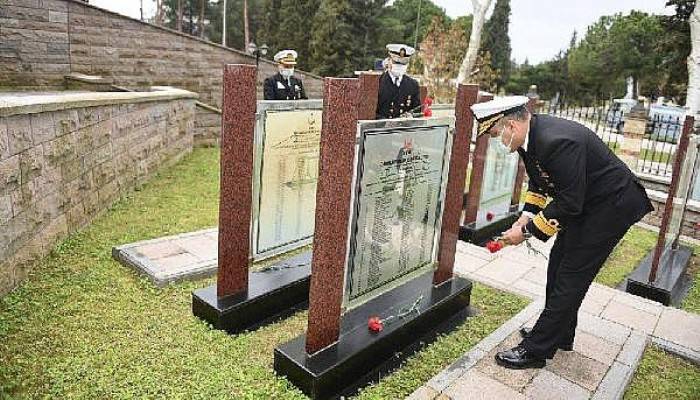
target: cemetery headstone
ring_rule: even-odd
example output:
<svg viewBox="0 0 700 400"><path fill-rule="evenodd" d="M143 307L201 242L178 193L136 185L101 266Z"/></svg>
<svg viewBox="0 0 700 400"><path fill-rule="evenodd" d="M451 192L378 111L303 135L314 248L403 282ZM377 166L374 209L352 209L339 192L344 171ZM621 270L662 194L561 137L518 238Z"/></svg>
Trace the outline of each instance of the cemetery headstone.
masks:
<svg viewBox="0 0 700 400"><path fill-rule="evenodd" d="M476 139L469 186L463 220L460 232L460 239L480 245L488 241L508 228L518 217L518 209L519 203L513 204L513 194L516 189L517 175L519 168L519 159L517 153L503 154L496 151L497 142L500 138L492 138L487 135L482 135ZM490 100L494 97L489 94L485 94L478 99L483 102Z"/></svg>
<svg viewBox="0 0 700 400"><path fill-rule="evenodd" d="M274 318L285 316L307 301L310 277L310 251L289 255L284 252L307 244L313 231L314 200L320 117L320 102L304 102L297 105L281 102L277 104L261 103L260 113L256 113L256 67L248 65L226 65L224 69L218 252L217 284L194 291L192 308L195 315L211 323L214 328L233 333L254 328ZM275 255L274 264L263 270L251 271L251 262Z"/></svg>
<svg viewBox="0 0 700 400"><path fill-rule="evenodd" d="M676 151L669 191L665 204L656 246L629 276L626 287L627 292L660 302L665 305L676 304L680 301L684 287L683 277L692 254L692 249L679 243L682 224L689 199L695 180L700 179L697 175L700 170L700 136L691 135L694 124L694 118L687 115Z"/></svg>
<svg viewBox="0 0 700 400"><path fill-rule="evenodd" d="M428 118L367 121L358 118L364 98L376 98L376 88L363 84L361 80L326 78L321 145L308 326L307 333L276 348L274 366L278 374L283 375L313 399L324 399L351 392L368 381L374 379L420 340L428 341L454 318L467 315L472 283L452 274L468 153L468 136L472 123L468 108L476 99L477 87L460 86L457 102L457 131L452 118Z"/></svg>

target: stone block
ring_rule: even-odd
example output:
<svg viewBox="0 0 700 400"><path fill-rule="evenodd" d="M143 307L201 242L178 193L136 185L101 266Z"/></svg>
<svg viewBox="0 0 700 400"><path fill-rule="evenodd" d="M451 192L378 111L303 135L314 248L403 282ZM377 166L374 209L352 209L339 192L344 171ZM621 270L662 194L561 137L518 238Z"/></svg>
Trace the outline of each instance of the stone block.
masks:
<svg viewBox="0 0 700 400"><path fill-rule="evenodd" d="M438 392L442 392L444 390L475 365L480 360L488 353L478 348L474 348L428 381L427 386L434 389Z"/></svg>
<svg viewBox="0 0 700 400"><path fill-rule="evenodd" d="M500 258L486 265L478 270L474 274L477 276L483 276L488 278L491 280L502 283L507 285L511 285L530 271L534 269L533 267L527 265L523 265L508 259Z"/></svg>
<svg viewBox="0 0 700 400"><path fill-rule="evenodd" d="M53 113L53 118L55 126L55 131L57 136L60 136L74 132L78 129L78 114L76 109L66 110L58 111Z"/></svg>
<svg viewBox="0 0 700 400"><path fill-rule="evenodd" d="M99 188L104 186L113 181L115 177L115 171L114 164L113 160L108 160L92 169L94 184Z"/></svg>
<svg viewBox="0 0 700 400"><path fill-rule="evenodd" d="M624 364L633 367L635 370L643 354L649 339L648 335L638 331L633 331L628 339L622 348L622 350L617 357L617 361Z"/></svg>
<svg viewBox="0 0 700 400"><path fill-rule="evenodd" d="M32 146L32 135L29 115L16 115L5 118L7 126L7 133L9 152L10 156L18 154L28 149Z"/></svg>
<svg viewBox="0 0 700 400"><path fill-rule="evenodd" d="M546 400L558 400L562 399L573 400L587 400L590 396L590 392L582 387L548 371L545 370L540 372L525 389L524 393L529 399Z"/></svg>
<svg viewBox="0 0 700 400"><path fill-rule="evenodd" d="M37 7L38 8L30 7L24 5L20 7L16 6L3 4L2 8L0 10L0 17L17 19L24 21L42 21L47 22L49 21L48 10Z"/></svg>
<svg viewBox="0 0 700 400"><path fill-rule="evenodd" d="M12 202L10 193L5 195L0 195L0 224L4 224L8 222L13 216Z"/></svg>
<svg viewBox="0 0 700 400"><path fill-rule="evenodd" d="M513 389L473 369L471 369L451 386L444 391L444 394L454 399L467 400L488 400L497 399L524 400L526 397Z"/></svg>
<svg viewBox="0 0 700 400"><path fill-rule="evenodd" d="M83 167L83 161L81 157L71 159L60 164L60 169L62 178L64 182L69 182L77 178L82 172Z"/></svg>
<svg viewBox="0 0 700 400"><path fill-rule="evenodd" d="M32 133L33 143L35 146L52 139L55 137L55 127L52 113L45 113L30 114L30 121Z"/></svg>
<svg viewBox="0 0 700 400"><path fill-rule="evenodd" d="M474 272L488 263L488 261L470 254L455 252L455 262L454 269L456 273L464 274Z"/></svg>
<svg viewBox="0 0 700 400"><path fill-rule="evenodd" d="M28 182L32 180L36 177L42 174L44 166L43 146L35 146L37 147L32 147L25 151L19 154L20 170L22 183Z"/></svg>
<svg viewBox="0 0 700 400"><path fill-rule="evenodd" d="M609 370L593 395L592 400L617 400L622 399L626 388L632 378L633 372L629 366L616 362L615 362Z"/></svg>
<svg viewBox="0 0 700 400"><path fill-rule="evenodd" d="M6 194L18 188L21 182L21 173L19 160L20 156L16 155L0 161L0 194Z"/></svg>
<svg viewBox="0 0 700 400"><path fill-rule="evenodd" d="M56 138L47 142L43 143L43 152L47 165L52 166L57 166L67 161L77 157L76 146L76 136L68 134Z"/></svg>
<svg viewBox="0 0 700 400"><path fill-rule="evenodd" d="M622 346L608 341L592 334L578 330L576 333L574 344L574 350L589 358L593 359L607 365L611 365L618 355Z"/></svg>
<svg viewBox="0 0 700 400"><path fill-rule="evenodd" d="M119 189L118 185L116 181L111 181L99 189L98 190L98 197L100 209L105 209L110 207L119 197Z"/></svg>
<svg viewBox="0 0 700 400"><path fill-rule="evenodd" d="M602 318L594 316L585 312L579 312L578 319L578 329L592 334L613 343L620 345L624 344L630 334L631 330L630 328L614 322L612 322Z"/></svg>
<svg viewBox="0 0 700 400"><path fill-rule="evenodd" d="M655 315L618 302L613 300L606 306L605 310L601 313L601 317L618 323L650 334L654 329L658 320L658 315Z"/></svg>
<svg viewBox="0 0 700 400"><path fill-rule="evenodd" d="M62 23L67 23L68 21L68 14L64 12L53 11L49 10L48 15L49 22Z"/></svg>
<svg viewBox="0 0 700 400"><path fill-rule="evenodd" d="M7 126L6 122L3 117L0 121L0 161L6 159L10 156L9 144L8 139Z"/></svg>
<svg viewBox="0 0 700 400"><path fill-rule="evenodd" d="M536 369L507 369L497 364L494 358L497 352L504 351L509 349L519 344L521 340L519 333L512 334L504 341L500 343L497 347L493 349L476 364L475 369L481 373L490 377L502 383L515 390L520 391L537 375L540 370Z"/></svg>
<svg viewBox="0 0 700 400"><path fill-rule="evenodd" d="M654 336L686 347L696 352L700 352L700 323L700 315L690 313L672 308L666 307L663 311L656 327L653 333Z"/></svg>
<svg viewBox="0 0 700 400"><path fill-rule="evenodd" d="M74 204L66 212L66 218L67 226L69 234L74 232L80 229L87 224L88 220L84 207L83 203L81 202L74 201Z"/></svg>
<svg viewBox="0 0 700 400"><path fill-rule="evenodd" d="M612 301L632 307L638 310L646 312L658 316L664 308L662 304L645 298L634 295L629 293L621 292L614 297Z"/></svg>
<svg viewBox="0 0 700 400"><path fill-rule="evenodd" d="M600 362L587 357L575 351L569 352L558 351L551 361L545 366L546 370L569 380L586 389L591 391L595 390L603 378L608 369L608 366Z"/></svg>
<svg viewBox="0 0 700 400"><path fill-rule="evenodd" d="M195 236L176 240L175 244L197 258L203 261L217 259L218 257L218 245L217 241L212 240L207 236Z"/></svg>

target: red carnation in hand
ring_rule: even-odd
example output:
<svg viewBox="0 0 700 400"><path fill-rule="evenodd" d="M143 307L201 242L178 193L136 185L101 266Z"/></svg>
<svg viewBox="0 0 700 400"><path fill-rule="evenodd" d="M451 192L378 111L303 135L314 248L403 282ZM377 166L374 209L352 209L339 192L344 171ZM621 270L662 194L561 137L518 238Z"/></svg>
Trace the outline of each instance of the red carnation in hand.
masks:
<svg viewBox="0 0 700 400"><path fill-rule="evenodd" d="M491 252L489 253L495 253L499 251L503 248L503 245L498 241L488 241L485 247Z"/></svg>
<svg viewBox="0 0 700 400"><path fill-rule="evenodd" d="M493 212L487 212L486 216L486 220L489 221L493 220L493 219L495 215Z"/></svg>
<svg viewBox="0 0 700 400"><path fill-rule="evenodd" d="M371 332L375 332L375 333L379 332L383 330L383 324L382 320L378 317L374 316L369 318L368 323L368 328Z"/></svg>

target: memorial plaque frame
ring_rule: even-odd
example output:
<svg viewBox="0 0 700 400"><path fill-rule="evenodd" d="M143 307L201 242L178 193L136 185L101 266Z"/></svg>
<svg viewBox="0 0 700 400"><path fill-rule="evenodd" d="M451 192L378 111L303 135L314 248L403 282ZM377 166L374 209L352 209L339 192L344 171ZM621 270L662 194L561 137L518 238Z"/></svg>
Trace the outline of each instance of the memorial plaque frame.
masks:
<svg viewBox="0 0 700 400"><path fill-rule="evenodd" d="M671 241L667 240L674 210L674 204L678 197L678 190L684 190L683 196L680 201L681 225L688 197L693 184L693 179L697 179L697 175L692 171L686 188L679 188L680 182L683 177L683 168L691 141L690 137L694 128L694 117L686 116L682 133L677 146L672 172L672 177L664 207L663 214L656 245L629 276L626 286L626 291L633 294L660 302L665 305L678 304L681 300L685 285L683 277L687 268L692 252L691 248L679 244L680 226L678 232L670 233L674 236ZM696 148L693 153L694 160L690 160L693 170L698 164L698 156L697 147L700 143L696 135L693 139L693 144Z"/></svg>
<svg viewBox="0 0 700 400"><path fill-rule="evenodd" d="M265 126L269 114L290 111L323 111L323 99L313 99L311 100L277 101L266 100L258 101L257 106L254 145L253 190L253 213L251 227L251 257L253 261L259 261L285 253L312 244L313 234L271 247L260 246L261 226L261 209L263 186L263 179L266 138L267 136ZM322 121L319 119L319 140ZM314 199L314 210L315 208L315 197Z"/></svg>
<svg viewBox="0 0 700 400"><path fill-rule="evenodd" d="M438 117L440 118L382 120L374 121L358 121L358 125L355 148L351 200L352 207L348 223L348 236L346 261L343 286L343 309L347 310L358 306L376 296L377 292L382 288L386 292L420 275L428 270L435 269L438 261L438 253L449 170L449 161L451 156L455 124L453 117ZM441 159L441 171L439 189L437 196L436 213L434 220L430 260L429 264L411 270L405 274L368 291L352 300L348 288L351 282L352 267L357 246L356 240L361 206L360 202L366 139L370 136L379 135L391 135L419 131L426 131L438 128L445 128L444 150Z"/></svg>

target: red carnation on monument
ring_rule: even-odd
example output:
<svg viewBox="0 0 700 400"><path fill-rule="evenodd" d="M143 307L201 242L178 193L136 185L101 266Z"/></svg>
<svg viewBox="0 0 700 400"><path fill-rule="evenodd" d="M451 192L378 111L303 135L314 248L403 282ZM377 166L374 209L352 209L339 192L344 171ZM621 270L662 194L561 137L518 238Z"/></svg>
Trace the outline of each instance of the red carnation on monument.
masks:
<svg viewBox="0 0 700 400"><path fill-rule="evenodd" d="M432 117L432 111L430 107L433 103L433 99L430 97L426 97L423 101L422 105L423 113L424 117Z"/></svg>
<svg viewBox="0 0 700 400"><path fill-rule="evenodd" d="M368 329L372 332L376 333L382 331L383 329L383 323L381 319L377 316L374 316L369 318L368 323Z"/></svg>
<svg viewBox="0 0 700 400"><path fill-rule="evenodd" d="M487 212L486 216L486 220L488 221L492 221L495 215L494 213L489 211L490 212Z"/></svg>
<svg viewBox="0 0 700 400"><path fill-rule="evenodd" d="M499 251L503 248L503 244L499 241L491 241L487 242L485 247L489 250L490 253L495 253Z"/></svg>

